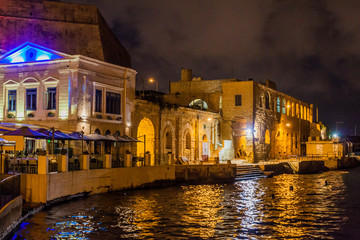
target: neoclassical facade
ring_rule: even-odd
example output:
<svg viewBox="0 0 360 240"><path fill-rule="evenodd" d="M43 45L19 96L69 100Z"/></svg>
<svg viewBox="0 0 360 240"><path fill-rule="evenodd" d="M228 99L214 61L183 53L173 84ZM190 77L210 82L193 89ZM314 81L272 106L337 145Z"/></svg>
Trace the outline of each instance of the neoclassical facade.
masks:
<svg viewBox="0 0 360 240"><path fill-rule="evenodd" d="M136 72L132 69L108 63L80 55L70 55L27 42L14 49L9 51L0 58L0 121L38 125L46 128L54 127L66 131L83 131L87 134L97 132L103 135L107 133L130 134L131 118L135 93L135 78Z"/></svg>

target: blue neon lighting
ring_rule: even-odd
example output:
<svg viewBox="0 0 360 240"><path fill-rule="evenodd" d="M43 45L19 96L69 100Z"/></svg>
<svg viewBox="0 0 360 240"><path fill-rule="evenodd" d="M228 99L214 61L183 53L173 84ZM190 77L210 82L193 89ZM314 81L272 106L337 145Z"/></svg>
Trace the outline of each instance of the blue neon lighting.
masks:
<svg viewBox="0 0 360 240"><path fill-rule="evenodd" d="M64 58L63 57L59 55L54 53L49 49L30 43L26 43L7 53L0 58L0 64L17 63L36 62L41 61L45 61Z"/></svg>

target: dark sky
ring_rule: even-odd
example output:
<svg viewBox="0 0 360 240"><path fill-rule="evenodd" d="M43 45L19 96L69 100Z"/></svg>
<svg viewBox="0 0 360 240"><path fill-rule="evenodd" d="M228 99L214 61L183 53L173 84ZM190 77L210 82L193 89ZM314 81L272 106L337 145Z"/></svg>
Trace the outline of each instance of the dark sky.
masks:
<svg viewBox="0 0 360 240"><path fill-rule="evenodd" d="M179 81L181 67L193 69L194 75L207 79L227 78L232 77L240 79L252 78L256 81L261 82L270 79L276 82L279 90L304 101L319 105L319 118L334 131L337 121L345 122L339 125L339 130L344 134L353 134L355 124L358 123L358 130L360 134L360 90L360 0L335 0L331 1L299 0L286 1L282 0L216 0L158 0L154 1L144 0L67 0L71 2L77 2L97 5L111 28L119 39L131 54L133 68L145 79L153 77L159 81L159 90L168 91L169 81ZM151 85L145 85L145 89L153 89ZM137 86L142 88L141 81Z"/></svg>

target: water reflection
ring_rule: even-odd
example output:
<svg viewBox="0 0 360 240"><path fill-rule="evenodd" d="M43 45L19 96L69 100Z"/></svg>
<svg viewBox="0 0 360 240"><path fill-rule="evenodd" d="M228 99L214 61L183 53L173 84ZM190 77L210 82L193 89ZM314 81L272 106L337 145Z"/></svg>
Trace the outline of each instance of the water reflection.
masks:
<svg viewBox="0 0 360 240"><path fill-rule="evenodd" d="M350 174L360 177L360 171L356 170L350 173L337 171L314 175L283 175L268 179L253 180L238 182L228 185L195 185L161 189L157 189L97 195L53 207L32 217L15 235L13 239L104 239L184 239L193 238L210 239L277 239L288 238L313 239L317 238L326 239L333 239L341 235L350 214L348 210L354 208L353 203L347 200L352 198L347 186L354 181L344 183L344 176ZM359 224L350 226L359 228Z"/></svg>

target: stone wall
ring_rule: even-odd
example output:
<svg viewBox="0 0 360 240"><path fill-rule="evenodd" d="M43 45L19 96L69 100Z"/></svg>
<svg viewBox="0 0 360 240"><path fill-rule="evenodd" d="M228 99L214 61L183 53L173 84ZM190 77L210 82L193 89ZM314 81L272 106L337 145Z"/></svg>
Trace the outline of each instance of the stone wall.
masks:
<svg viewBox="0 0 360 240"><path fill-rule="evenodd" d="M12 224L16 225L16 223L20 218L22 214L22 197L20 196L11 201L7 204L1 209L0 210L0 239L4 239L2 238L9 234L9 230L11 230L15 228L11 227Z"/></svg>
<svg viewBox="0 0 360 240"><path fill-rule="evenodd" d="M72 55L79 54L118 65L127 67L131 66L130 56L126 50L111 31L98 10L95 6L70 3L66 3L55 1L45 1L2 0L0 6L0 49L8 51L21 44L28 41Z"/></svg>
<svg viewBox="0 0 360 240"><path fill-rule="evenodd" d="M66 172L51 174L21 174L21 193L27 202L39 202L43 203L67 196L69 196L85 192L93 194L126 189L130 189L140 187L145 184L149 184L156 181L167 180L175 180L175 173L174 166L158 166L154 167L139 167L119 168L103 169L85 170Z"/></svg>
<svg viewBox="0 0 360 240"><path fill-rule="evenodd" d="M192 183L196 184L203 183L210 183L229 182L233 182L236 176L236 164L221 164L219 165L177 165L175 168L175 177L176 181L184 183Z"/></svg>

